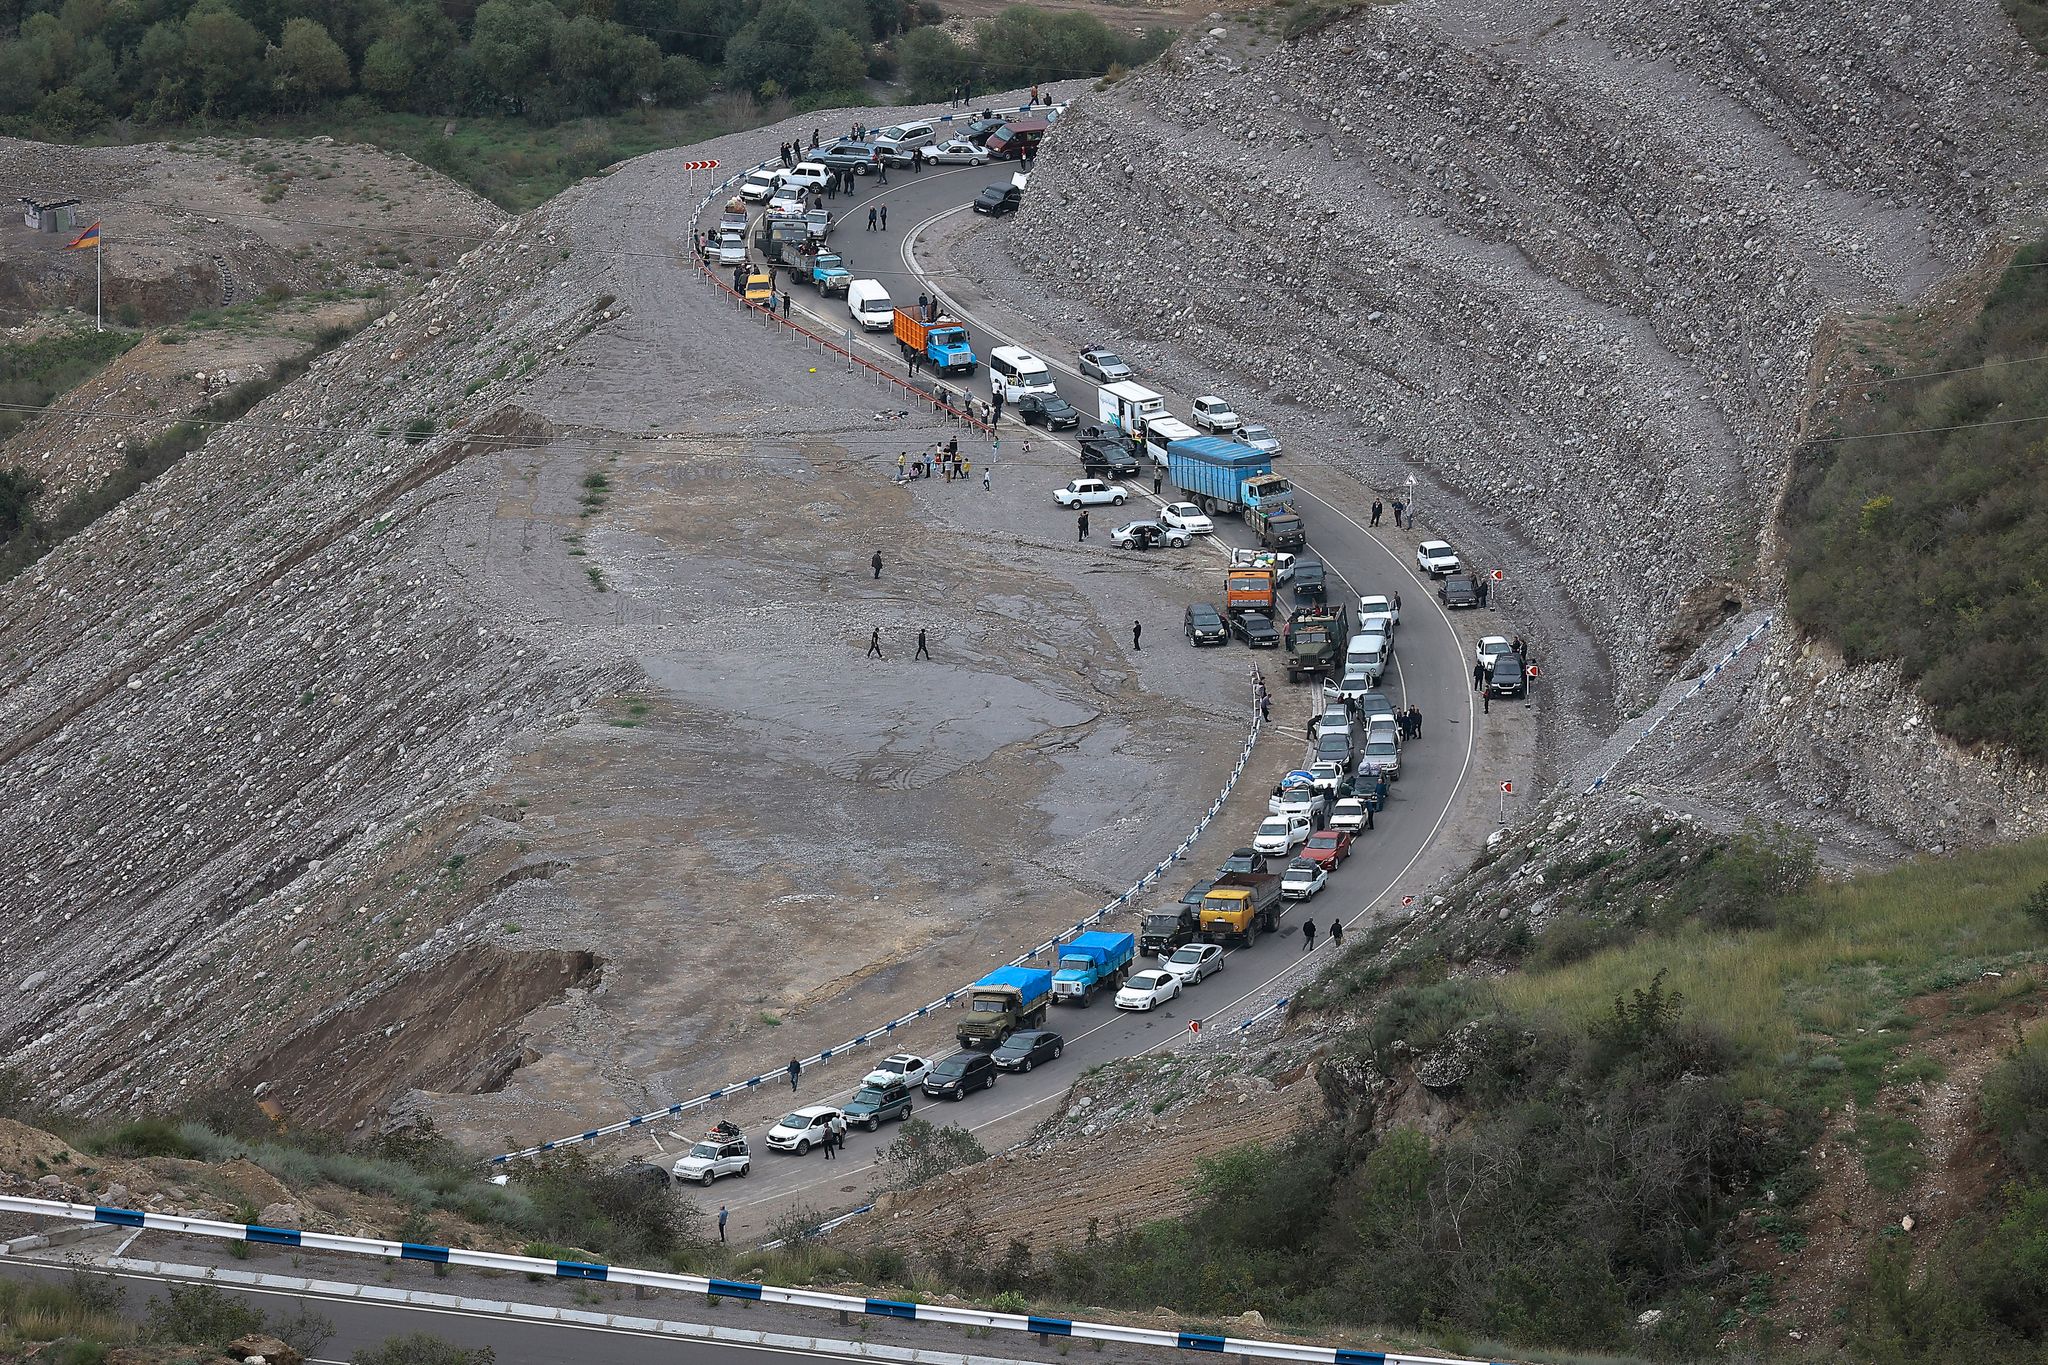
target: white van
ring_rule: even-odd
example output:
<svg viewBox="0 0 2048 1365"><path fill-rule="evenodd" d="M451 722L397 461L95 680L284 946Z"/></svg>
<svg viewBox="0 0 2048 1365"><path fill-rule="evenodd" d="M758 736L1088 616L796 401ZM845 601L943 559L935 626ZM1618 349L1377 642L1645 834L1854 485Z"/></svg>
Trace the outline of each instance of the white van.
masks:
<svg viewBox="0 0 2048 1365"><path fill-rule="evenodd" d="M988 365L992 394L1001 394L1005 403L1015 403L1028 394L1052 394L1058 391L1045 363L1027 350L1012 346L995 347L989 354Z"/></svg>
<svg viewBox="0 0 2048 1365"><path fill-rule="evenodd" d="M1344 669L1345 677L1359 676L1376 683L1386 670L1389 660L1388 636L1373 630L1352 636L1347 647Z"/></svg>
<svg viewBox="0 0 2048 1365"><path fill-rule="evenodd" d="M889 329L893 324L894 305L885 288L877 280L861 279L851 282L848 288L847 303L853 319L864 328L871 330Z"/></svg>
<svg viewBox="0 0 2048 1365"><path fill-rule="evenodd" d="M1196 438L1201 434L1176 418L1161 416L1147 419L1144 438L1146 448L1156 466L1163 469L1167 463L1167 447L1172 442Z"/></svg>

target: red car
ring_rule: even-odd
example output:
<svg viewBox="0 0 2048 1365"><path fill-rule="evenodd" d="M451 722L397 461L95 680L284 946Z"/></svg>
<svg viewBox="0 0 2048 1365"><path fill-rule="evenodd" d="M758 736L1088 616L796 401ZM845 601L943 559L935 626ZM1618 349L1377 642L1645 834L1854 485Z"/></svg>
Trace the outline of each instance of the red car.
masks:
<svg viewBox="0 0 2048 1365"><path fill-rule="evenodd" d="M1299 853L1299 857L1318 863L1331 870L1337 868L1351 853L1353 842L1352 832L1332 829L1325 829L1314 833Z"/></svg>

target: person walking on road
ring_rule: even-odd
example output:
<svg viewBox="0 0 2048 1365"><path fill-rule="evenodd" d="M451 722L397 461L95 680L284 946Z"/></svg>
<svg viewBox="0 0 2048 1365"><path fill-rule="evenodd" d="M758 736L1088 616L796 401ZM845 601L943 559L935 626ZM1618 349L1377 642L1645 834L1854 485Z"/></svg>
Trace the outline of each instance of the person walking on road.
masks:
<svg viewBox="0 0 2048 1365"><path fill-rule="evenodd" d="M1269 694L1261 692L1259 702L1262 723L1270 722L1271 712L1271 703Z"/></svg>
<svg viewBox="0 0 2048 1365"><path fill-rule="evenodd" d="M792 300L790 295L785 288L781 298L781 313L784 320L788 319L790 309Z"/></svg>
<svg viewBox="0 0 2048 1365"><path fill-rule="evenodd" d="M877 549L871 556L870 562L874 580L878 580L883 568L883 558Z"/></svg>
<svg viewBox="0 0 2048 1365"><path fill-rule="evenodd" d="M992 491L992 469L985 467L982 481L986 492Z"/></svg>
<svg viewBox="0 0 2048 1365"><path fill-rule="evenodd" d="M1369 525L1376 528L1380 525L1383 511L1383 505L1381 501L1376 499L1371 506L1370 519Z"/></svg>
<svg viewBox="0 0 2048 1365"><path fill-rule="evenodd" d="M916 647L913 660L920 658L929 661L931 656L928 651L926 629L920 628L917 635Z"/></svg>
<svg viewBox="0 0 2048 1365"><path fill-rule="evenodd" d="M880 225L881 230L887 231L887 204L882 204L879 209Z"/></svg>
<svg viewBox="0 0 2048 1365"><path fill-rule="evenodd" d="M1155 468L1153 479L1153 492L1156 496L1161 493L1163 481L1163 471Z"/></svg>
<svg viewBox="0 0 2048 1365"><path fill-rule="evenodd" d="M797 1092L799 1080L803 1069L800 1059L792 1057L786 1069L787 1076L793 1093ZM877 627L875 633L876 641L875 652L879 654L878 641L879 631Z"/></svg>
<svg viewBox="0 0 2048 1365"><path fill-rule="evenodd" d="M722 1244L726 1242L726 1226L729 1215L728 1207L722 1204L717 1215L717 1221L719 1240Z"/></svg>
<svg viewBox="0 0 2048 1365"><path fill-rule="evenodd" d="M1481 662L1475 662L1472 673L1473 679L1473 686L1475 691L1483 691L1486 673L1485 663Z"/></svg>
<svg viewBox="0 0 2048 1365"><path fill-rule="evenodd" d="M1315 945L1316 926L1312 919L1304 923L1302 931L1304 947L1304 953L1311 952Z"/></svg>
<svg viewBox="0 0 2048 1365"><path fill-rule="evenodd" d="M1418 739L1422 737L1423 731L1423 713L1418 705L1411 705L1409 709L1410 722L1414 738Z"/></svg>
<svg viewBox="0 0 2048 1365"><path fill-rule="evenodd" d="M867 231L875 231L877 222L878 212L877 206L871 204L868 209L867 220Z"/></svg>
<svg viewBox="0 0 2048 1365"><path fill-rule="evenodd" d="M992 397L991 409L992 415L991 419L992 423L1000 423L1006 399L1003 390L997 390Z"/></svg>
<svg viewBox="0 0 2048 1365"><path fill-rule="evenodd" d="M1141 650L1141 643L1142 625L1141 621L1134 620L1132 631L1132 645L1134 652Z"/></svg>
<svg viewBox="0 0 2048 1365"><path fill-rule="evenodd" d="M835 1149L837 1145L836 1135L828 1120L822 1138L822 1147L825 1159L830 1161L835 1159Z"/></svg>
<svg viewBox="0 0 2048 1365"><path fill-rule="evenodd" d="M1341 919L1333 919L1328 934L1334 949L1341 950L1343 941L1343 928Z"/></svg>
<svg viewBox="0 0 2048 1365"><path fill-rule="evenodd" d="M1085 541L1089 535L1089 516L1085 510L1080 513L1078 520L1078 540Z"/></svg>
<svg viewBox="0 0 2048 1365"><path fill-rule="evenodd" d="M881 649L879 638L879 627L874 627L871 633L871 638L866 657L879 658L885 657ZM795 1073L791 1078L793 1091L795 1087Z"/></svg>

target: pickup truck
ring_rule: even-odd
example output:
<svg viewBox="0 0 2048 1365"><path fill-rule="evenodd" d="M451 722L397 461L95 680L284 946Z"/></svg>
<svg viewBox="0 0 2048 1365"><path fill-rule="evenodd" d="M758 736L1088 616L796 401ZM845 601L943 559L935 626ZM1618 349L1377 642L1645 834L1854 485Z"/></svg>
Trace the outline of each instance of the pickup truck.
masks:
<svg viewBox="0 0 2048 1365"><path fill-rule="evenodd" d="M1250 507L1245 510L1245 520L1258 537L1262 546L1275 549L1300 549L1306 545L1305 525L1292 508L1284 505L1276 508Z"/></svg>
<svg viewBox="0 0 2048 1365"><path fill-rule="evenodd" d="M1041 1025L1046 1018L1052 991L1052 973L1043 969L1009 966L995 969L968 989L968 1016L956 1028L957 1042L963 1047L995 1047L1008 1038L1012 1032Z"/></svg>
<svg viewBox="0 0 2048 1365"><path fill-rule="evenodd" d="M1260 931L1273 932L1285 907L1280 892L1280 875L1262 872L1255 874L1231 874L1221 878L1205 897L1201 913L1201 937L1209 942L1249 946L1255 942Z"/></svg>
<svg viewBox="0 0 2048 1365"><path fill-rule="evenodd" d="M833 252L819 252L813 259L810 271L810 280L823 296L844 296L848 292L852 278L849 271L843 266L840 256Z"/></svg>
<svg viewBox="0 0 2048 1365"><path fill-rule="evenodd" d="M1199 909L1201 900L1213 883L1202 883L1197 885L1200 892L1192 904L1186 902L1152 911L1144 917L1140 939L1140 951L1147 956L1163 959L1181 946L1196 940L1200 927Z"/></svg>
<svg viewBox="0 0 2048 1365"><path fill-rule="evenodd" d="M1053 975L1052 986L1053 1003L1069 1002L1084 1008L1090 1004L1097 990L1106 987L1112 991L1121 985L1131 966L1136 944L1133 934L1089 931L1058 947L1058 968Z"/></svg>
<svg viewBox="0 0 2048 1365"><path fill-rule="evenodd" d="M937 370L947 373L958 372L973 373L978 363L965 327L944 315L927 324L912 311L897 307L893 315L893 332L898 340L926 357Z"/></svg>

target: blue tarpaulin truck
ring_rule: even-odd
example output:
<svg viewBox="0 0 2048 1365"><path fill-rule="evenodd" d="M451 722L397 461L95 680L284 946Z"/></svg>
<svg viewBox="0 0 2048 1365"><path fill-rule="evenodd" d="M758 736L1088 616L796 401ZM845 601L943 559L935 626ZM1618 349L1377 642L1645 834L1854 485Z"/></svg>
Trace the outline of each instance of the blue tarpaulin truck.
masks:
<svg viewBox="0 0 2048 1365"><path fill-rule="evenodd" d="M1288 479L1274 474L1270 457L1248 446L1214 435L1173 441L1167 447L1167 474L1170 481L1201 509L1212 514L1241 514L1269 547L1298 546L1306 542L1300 519L1293 509L1293 489Z"/></svg>
<svg viewBox="0 0 2048 1365"><path fill-rule="evenodd" d="M957 1042L964 1047L997 1047L1014 1032L1044 1023L1051 997L1053 974L1048 970L1007 965L992 971L968 989L968 1015L956 1029Z"/></svg>
<svg viewBox="0 0 2048 1365"><path fill-rule="evenodd" d="M1052 987L1054 1003L1068 1002L1085 1008L1099 989L1116 989L1128 973L1135 952L1135 937L1130 933L1091 931L1079 935L1071 941L1058 947L1058 969L1054 974Z"/></svg>

